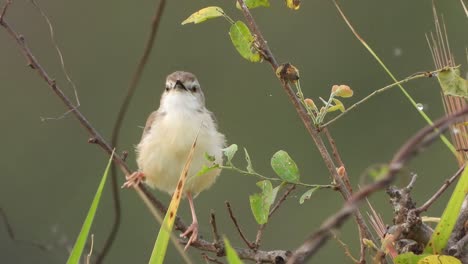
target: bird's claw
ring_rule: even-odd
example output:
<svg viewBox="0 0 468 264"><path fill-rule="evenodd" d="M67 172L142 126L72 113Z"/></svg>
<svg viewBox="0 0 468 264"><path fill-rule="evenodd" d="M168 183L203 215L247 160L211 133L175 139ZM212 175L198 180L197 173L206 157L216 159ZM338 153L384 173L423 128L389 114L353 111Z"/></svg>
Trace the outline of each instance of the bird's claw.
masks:
<svg viewBox="0 0 468 264"><path fill-rule="evenodd" d="M180 235L180 237L184 237L189 239L188 240L184 248L185 252L191 244L197 241L198 237L198 224L197 222L193 222L186 230L183 234Z"/></svg>
<svg viewBox="0 0 468 264"><path fill-rule="evenodd" d="M126 176L126 180L127 180L122 186L121 188L128 188L132 187L137 186L143 181L145 180L145 176L144 176L143 172L137 171L128 176Z"/></svg>

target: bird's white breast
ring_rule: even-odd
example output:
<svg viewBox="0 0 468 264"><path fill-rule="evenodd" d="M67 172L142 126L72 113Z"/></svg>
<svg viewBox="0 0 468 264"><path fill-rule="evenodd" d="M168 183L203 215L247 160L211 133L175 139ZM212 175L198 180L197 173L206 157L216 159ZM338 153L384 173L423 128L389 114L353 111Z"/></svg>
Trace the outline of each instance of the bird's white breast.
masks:
<svg viewBox="0 0 468 264"><path fill-rule="evenodd" d="M180 105L178 100L174 100L172 105L170 100L159 109L161 113L154 122L149 132L145 135L140 143L137 147L138 156L137 161L140 169L145 175L147 184L172 194L175 189L182 170L195 137L199 133L196 147L188 175L188 179L184 189L195 195L212 185L219 174L221 170L213 170L203 175L193 177L199 172L203 165L209 166L213 164L205 159L205 153L215 157L215 163L222 163L222 149L225 143L224 135L218 132L215 124L211 116L207 110L201 111L195 110L189 105Z"/></svg>

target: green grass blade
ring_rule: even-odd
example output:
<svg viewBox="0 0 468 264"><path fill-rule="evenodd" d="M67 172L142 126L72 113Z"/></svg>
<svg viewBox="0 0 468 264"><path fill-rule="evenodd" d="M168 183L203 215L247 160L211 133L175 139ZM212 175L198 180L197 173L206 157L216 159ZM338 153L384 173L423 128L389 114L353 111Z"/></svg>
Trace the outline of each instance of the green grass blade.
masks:
<svg viewBox="0 0 468 264"><path fill-rule="evenodd" d="M432 120L428 117L424 111L420 111L416 102L411 96L398 81L395 77L386 66L383 62L373 50L357 32L346 17L341 9L335 0L334 1L335 5L343 19L352 32L361 43L367 50L375 59L379 64L392 79L396 83L398 83L398 86L407 99L408 99L413 106L421 115L425 120L428 124L433 125ZM442 141L455 156L458 160L458 154L455 147L451 143L442 133L439 137L440 137Z"/></svg>
<svg viewBox="0 0 468 264"><path fill-rule="evenodd" d="M426 246L424 253L437 254L441 254L443 249L446 247L449 238L459 215L462 204L468 191L468 170L465 166L465 169L462 174L448 203L442 215L441 219L436 228L429 242Z"/></svg>
<svg viewBox="0 0 468 264"><path fill-rule="evenodd" d="M151 264L162 264L164 260L166 254L169 241L179 206L182 196L182 190L184 190L184 187L187 180L187 176L193 157L198 138L198 131L196 138L195 138L189 153L184 167L181 173L178 183L179 187L175 190L170 203L162 224L161 225L149 262Z"/></svg>
<svg viewBox="0 0 468 264"><path fill-rule="evenodd" d="M111 165L114 153L112 153L100 183L97 191L95 195L90 208L83 224L80 232L77 238L70 255L67 261L67 264L72 264L79 263L82 254L88 237L91 226L100 201L101 196L108 174L110 166Z"/></svg>

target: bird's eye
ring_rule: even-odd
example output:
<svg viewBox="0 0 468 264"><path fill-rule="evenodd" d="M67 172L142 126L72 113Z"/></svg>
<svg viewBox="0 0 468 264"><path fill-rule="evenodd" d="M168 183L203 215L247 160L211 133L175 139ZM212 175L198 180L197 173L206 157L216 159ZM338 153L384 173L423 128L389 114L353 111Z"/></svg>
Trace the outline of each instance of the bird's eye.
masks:
<svg viewBox="0 0 468 264"><path fill-rule="evenodd" d="M171 89L167 86L166 85L165 91L169 91Z"/></svg>
<svg viewBox="0 0 468 264"><path fill-rule="evenodd" d="M195 85L192 89L193 92L197 92L198 91L198 87L196 86Z"/></svg>

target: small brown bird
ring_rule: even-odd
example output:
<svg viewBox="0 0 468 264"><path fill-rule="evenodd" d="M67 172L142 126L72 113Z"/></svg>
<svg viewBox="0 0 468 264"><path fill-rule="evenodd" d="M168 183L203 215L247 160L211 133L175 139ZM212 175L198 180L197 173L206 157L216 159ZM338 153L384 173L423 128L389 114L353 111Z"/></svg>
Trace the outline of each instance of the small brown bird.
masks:
<svg viewBox="0 0 468 264"><path fill-rule="evenodd" d="M213 115L205 106L205 99L197 78L190 72L177 71L167 76L165 90L161 97L159 108L148 117L140 143L136 147L139 171L128 177L124 187L129 187L142 181L153 188L157 188L172 195L176 189L177 183L194 140L198 133L197 145L194 151L193 158L188 173L188 177L184 189L184 193L188 199L190 206L193 220L191 226L180 236L189 238L186 248L198 238L198 223L193 202L193 198L213 184L222 169L211 170L202 175L196 175L204 165L210 167L213 163L222 164L222 150L225 145L225 136L218 132L216 123ZM205 153L215 158L213 162L206 159Z"/></svg>

